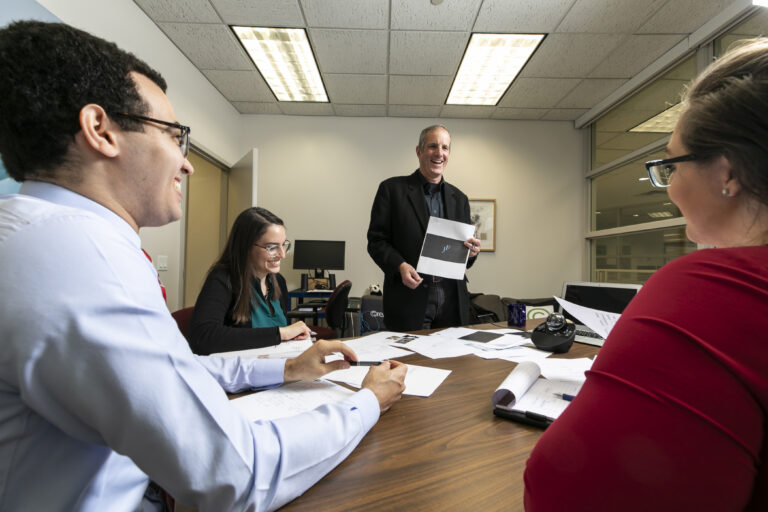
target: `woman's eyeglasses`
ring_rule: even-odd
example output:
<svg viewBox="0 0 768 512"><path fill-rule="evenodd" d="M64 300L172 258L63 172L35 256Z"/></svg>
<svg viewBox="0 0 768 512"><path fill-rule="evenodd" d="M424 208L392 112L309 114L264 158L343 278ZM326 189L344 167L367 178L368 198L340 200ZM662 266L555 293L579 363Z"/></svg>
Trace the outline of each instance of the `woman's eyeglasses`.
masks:
<svg viewBox="0 0 768 512"><path fill-rule="evenodd" d="M253 244L253 245L261 248L267 251L269 256L276 256L279 252L282 247L283 253L288 253L291 247L291 241L286 241L282 244L267 244L266 246L262 246L257 244Z"/></svg>
<svg viewBox="0 0 768 512"><path fill-rule="evenodd" d="M691 154L673 158L649 161L644 164L648 172L650 180L653 186L659 188L665 188L669 186L671 173L675 171L674 163L699 160L701 159L698 155Z"/></svg>

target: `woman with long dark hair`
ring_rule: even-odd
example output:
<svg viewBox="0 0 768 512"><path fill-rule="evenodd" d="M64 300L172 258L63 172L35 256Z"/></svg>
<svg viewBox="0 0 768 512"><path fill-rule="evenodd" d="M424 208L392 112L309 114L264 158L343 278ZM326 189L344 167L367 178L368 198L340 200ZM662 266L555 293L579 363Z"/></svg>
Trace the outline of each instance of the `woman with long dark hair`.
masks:
<svg viewBox="0 0 768 512"><path fill-rule="evenodd" d="M307 338L311 335L308 327L301 321L288 325L285 314L291 307L285 280L279 273L281 261L290 247L290 241L286 241L286 231L282 220L265 208L253 207L245 210L235 220L225 248L219 259L211 268L195 305L190 327L190 345L195 353L205 355L212 353L263 347L278 344L282 341Z"/></svg>

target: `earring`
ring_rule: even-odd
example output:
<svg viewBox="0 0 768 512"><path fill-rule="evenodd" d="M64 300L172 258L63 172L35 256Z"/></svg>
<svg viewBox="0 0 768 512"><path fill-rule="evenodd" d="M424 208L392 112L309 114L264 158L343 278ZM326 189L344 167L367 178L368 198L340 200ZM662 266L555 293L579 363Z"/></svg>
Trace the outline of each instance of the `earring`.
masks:
<svg viewBox="0 0 768 512"><path fill-rule="evenodd" d="M730 192L728 188L723 188L721 192L723 196L729 196Z"/></svg>

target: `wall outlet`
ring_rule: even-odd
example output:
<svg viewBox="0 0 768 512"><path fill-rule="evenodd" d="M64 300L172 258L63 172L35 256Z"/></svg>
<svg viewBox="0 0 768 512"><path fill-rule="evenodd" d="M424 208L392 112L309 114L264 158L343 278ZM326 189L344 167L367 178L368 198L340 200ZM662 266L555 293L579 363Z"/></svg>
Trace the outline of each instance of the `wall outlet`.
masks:
<svg viewBox="0 0 768 512"><path fill-rule="evenodd" d="M157 258L157 270L160 271L167 271L168 269L168 256L166 255L158 255Z"/></svg>

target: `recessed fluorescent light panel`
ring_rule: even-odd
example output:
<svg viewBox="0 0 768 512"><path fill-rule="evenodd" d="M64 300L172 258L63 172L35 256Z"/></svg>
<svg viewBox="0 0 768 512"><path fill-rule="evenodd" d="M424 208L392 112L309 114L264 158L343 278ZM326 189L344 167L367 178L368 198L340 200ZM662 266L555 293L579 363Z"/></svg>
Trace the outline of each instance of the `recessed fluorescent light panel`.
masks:
<svg viewBox="0 0 768 512"><path fill-rule="evenodd" d="M446 103L456 105L496 105L545 36L544 34L472 34L469 44L466 50Z"/></svg>
<svg viewBox="0 0 768 512"><path fill-rule="evenodd" d="M304 29L296 29L235 26L231 27L279 101L308 102L328 102L328 98Z"/></svg>
<svg viewBox="0 0 768 512"><path fill-rule="evenodd" d="M678 103L670 107L653 117L628 130L632 132L671 133L682 111L682 103Z"/></svg>

